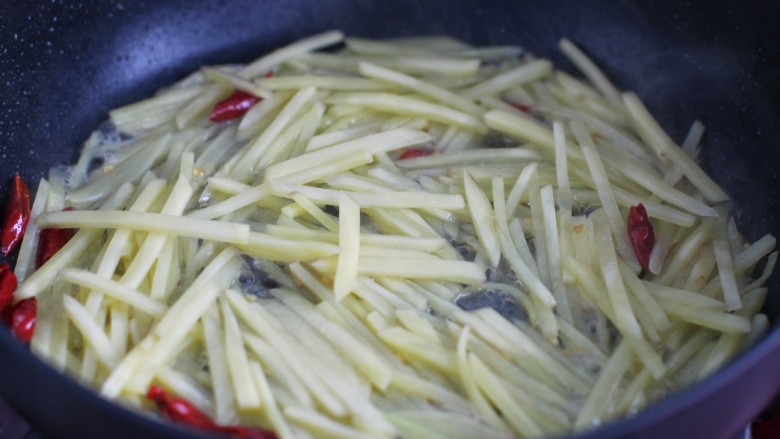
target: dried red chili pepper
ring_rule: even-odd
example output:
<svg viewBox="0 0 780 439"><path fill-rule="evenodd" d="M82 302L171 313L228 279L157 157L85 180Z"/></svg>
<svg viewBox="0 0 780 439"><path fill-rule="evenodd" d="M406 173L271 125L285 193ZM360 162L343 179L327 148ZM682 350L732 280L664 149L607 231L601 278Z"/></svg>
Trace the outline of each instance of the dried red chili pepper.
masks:
<svg viewBox="0 0 780 439"><path fill-rule="evenodd" d="M260 100L260 98L244 91L237 90L230 96L224 100L216 104L213 109L209 118L213 122L220 122L230 120L241 116Z"/></svg>
<svg viewBox="0 0 780 439"><path fill-rule="evenodd" d="M17 173L14 177L13 187L11 195L6 206L0 249L5 257L14 250L21 240L24 234L30 215L30 199L29 190L20 176Z"/></svg>
<svg viewBox="0 0 780 439"><path fill-rule="evenodd" d="M3 311L4 319L9 326L12 333L17 339L24 343L29 343L33 335L37 317L37 299L34 297L22 300Z"/></svg>
<svg viewBox="0 0 780 439"><path fill-rule="evenodd" d="M434 150L430 148L408 148L402 152L398 158L399 160L403 160L408 159L419 157L426 156L433 154Z"/></svg>
<svg viewBox="0 0 780 439"><path fill-rule="evenodd" d="M183 398L173 396L160 386L151 385L147 393L147 398L155 402L163 417L172 422L182 424L204 430L228 435L233 438L238 439L277 439L276 434L272 431L257 428L238 426L226 426L217 424L205 414L196 408L189 402Z"/></svg>
<svg viewBox="0 0 780 439"><path fill-rule="evenodd" d="M40 267L44 264L60 250L76 233L76 229L66 228L62 229L54 228L40 230L38 247L36 255L36 268ZM73 207L67 207L63 211L72 211Z"/></svg>
<svg viewBox="0 0 780 439"><path fill-rule="evenodd" d="M652 224L651 224L645 207L641 203L637 205L630 207L627 222L627 232L629 237L635 254L643 271L648 270L650 256L655 242L655 238Z"/></svg>
<svg viewBox="0 0 780 439"><path fill-rule="evenodd" d="M0 311L5 310L11 303L13 299L13 294L16 289L18 281L15 275L7 263L2 263L0 266Z"/></svg>

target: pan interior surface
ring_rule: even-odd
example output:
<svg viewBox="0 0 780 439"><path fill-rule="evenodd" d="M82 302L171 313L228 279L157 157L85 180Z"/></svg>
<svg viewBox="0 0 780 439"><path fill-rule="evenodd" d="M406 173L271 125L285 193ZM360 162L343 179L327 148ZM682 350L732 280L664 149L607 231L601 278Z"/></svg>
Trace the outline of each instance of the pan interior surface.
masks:
<svg viewBox="0 0 780 439"><path fill-rule="evenodd" d="M5 165L2 172L4 190L15 171L31 182L43 177L53 165L72 163L83 141L107 116L108 110L146 97L204 64L244 62L304 36L330 29L342 29L348 36L385 37L445 34L476 44L519 44L574 74L575 70L556 50L558 40L565 36L583 47L621 89L637 91L675 141L681 142L691 122L699 117L708 129L702 150L703 166L735 200L737 222L747 239L753 241L768 232L780 237L780 187L778 183L780 127L780 29L775 25L780 7L771 2L748 2L735 8L728 2L661 2L491 1L297 1L281 2L240 0L228 2L6 2L0 9L0 91L5 101L0 123L0 150ZM780 383L773 366L780 363L780 335L775 326L765 340L720 373L629 420L623 421L581 437L728 437L756 415L773 396ZM162 425L110 404L39 362L4 330L0 332L0 391L48 437L146 437L193 437L193 433ZM780 317L780 279L775 275L769 281L770 294L764 310L774 322Z"/></svg>

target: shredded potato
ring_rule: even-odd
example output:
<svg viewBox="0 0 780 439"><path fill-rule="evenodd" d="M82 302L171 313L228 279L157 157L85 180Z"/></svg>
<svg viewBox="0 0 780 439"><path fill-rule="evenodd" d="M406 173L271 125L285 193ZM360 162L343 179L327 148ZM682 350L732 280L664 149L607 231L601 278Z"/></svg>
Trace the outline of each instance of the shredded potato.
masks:
<svg viewBox="0 0 780 439"><path fill-rule="evenodd" d="M152 383L188 400L219 424L269 428L282 438L496 438L556 436L591 429L634 412L714 372L769 328L761 307L768 291L763 286L778 259L772 235L745 244L728 215L727 194L695 162L704 127L696 121L682 149L664 132L635 93L622 93L576 45L565 38L559 46L586 79L570 76L512 46L478 48L446 37L373 41L331 31L293 43L244 66L210 66L151 98L109 112L114 137L96 131L67 178L41 182L16 269L20 282L15 298L38 297L40 308L32 351L107 397L154 412L153 403L142 398ZM644 271L627 230L629 207L644 204L656 236ZM40 228L78 228L76 235L43 266L33 269ZM261 99L229 121L210 122L210 108L238 89ZM342 43L343 47L324 53L315 51Z"/></svg>

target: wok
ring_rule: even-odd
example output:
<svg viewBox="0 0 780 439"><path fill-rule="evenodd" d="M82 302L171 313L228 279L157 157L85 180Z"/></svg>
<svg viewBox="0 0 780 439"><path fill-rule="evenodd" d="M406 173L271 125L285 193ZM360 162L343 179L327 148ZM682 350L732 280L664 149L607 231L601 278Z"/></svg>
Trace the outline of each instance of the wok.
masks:
<svg viewBox="0 0 780 439"><path fill-rule="evenodd" d="M780 187L777 176L780 163L780 13L778 2L679 1L560 1L416 0L160 1L148 2L78 1L0 1L0 153L3 159L0 180L7 187L11 176L17 171L29 182L38 181L52 165L72 163L84 138L107 117L107 110L145 97L201 65L248 60L301 37L336 27L353 36L379 37L446 34L477 44L519 44L574 73L574 69L556 50L557 40L564 35L583 46L620 88L636 90L675 140L681 141L693 118L700 118L708 128L702 155L704 166L736 201L735 215L745 236L752 241L769 231L780 237ZM780 333L775 323L767 337L719 373L632 418L577 437L584 438L729 438L762 410L780 389ZM0 332L0 392L46 437L182 438L194 435L108 403L39 361L2 328ZM780 320L780 279L772 277L765 311L775 322Z"/></svg>

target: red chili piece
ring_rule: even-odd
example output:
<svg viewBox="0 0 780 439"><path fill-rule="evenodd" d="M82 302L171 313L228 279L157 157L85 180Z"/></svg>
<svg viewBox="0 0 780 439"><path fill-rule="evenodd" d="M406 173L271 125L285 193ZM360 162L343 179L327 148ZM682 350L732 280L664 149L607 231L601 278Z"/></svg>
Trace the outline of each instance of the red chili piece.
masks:
<svg viewBox="0 0 780 439"><path fill-rule="evenodd" d="M645 207L641 203L637 205L630 207L627 222L627 231L635 254L643 271L648 270L650 255L654 246L655 238L652 225L649 220Z"/></svg>
<svg viewBox="0 0 780 439"><path fill-rule="evenodd" d="M12 333L17 339L24 343L29 343L33 335L37 316L37 299L34 297L19 301L4 311L4 318L9 326Z"/></svg>
<svg viewBox="0 0 780 439"><path fill-rule="evenodd" d="M243 91L237 90L229 97L215 105L209 118L213 122L220 122L234 119L243 115L254 105L260 100L260 98L251 94L247 93Z"/></svg>
<svg viewBox="0 0 780 439"><path fill-rule="evenodd" d="M526 104L515 102L508 102L508 104L517 109L525 113L531 113L531 106Z"/></svg>
<svg viewBox="0 0 780 439"><path fill-rule="evenodd" d="M36 269L42 266L62 248L76 233L76 229L67 228L63 229L53 228L48 229L43 229L40 231L38 247L36 255ZM73 210L72 206L65 209L65 211Z"/></svg>
<svg viewBox="0 0 780 439"><path fill-rule="evenodd" d="M12 192L9 200L6 206L0 250L5 257L14 250L21 240L25 231L30 215L30 199L29 190L19 175L17 173L14 177Z"/></svg>
<svg viewBox="0 0 780 439"><path fill-rule="evenodd" d="M216 423L186 400L182 398L172 396L164 389L157 385L152 385L147 392L147 398L155 402L163 417L172 422L186 425L200 429L224 434L236 439L277 439L276 434L272 431L257 428L238 426L224 426Z"/></svg>
<svg viewBox="0 0 780 439"><path fill-rule="evenodd" d="M16 289L18 281L15 275L7 263L2 263L0 266L0 310L5 310L11 303L13 299L13 294Z"/></svg>
<svg viewBox="0 0 780 439"><path fill-rule="evenodd" d="M402 152L398 158L399 160L403 160L408 159L419 157L426 156L433 154L434 150L430 148L408 148Z"/></svg>

